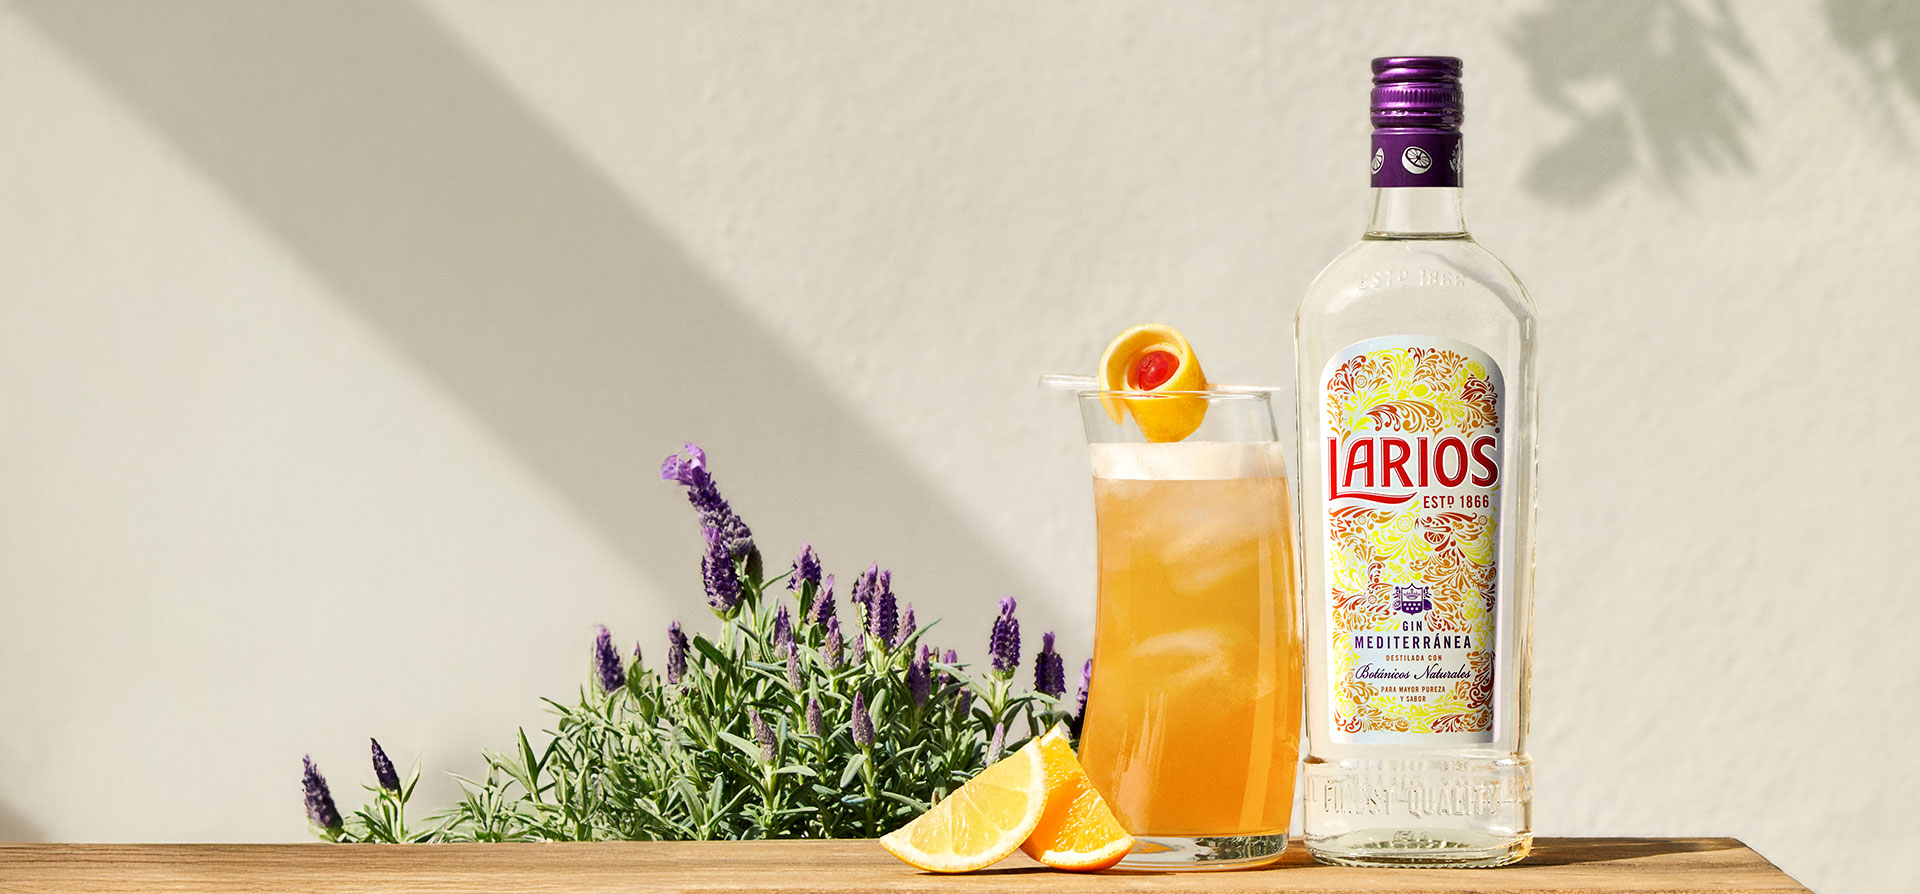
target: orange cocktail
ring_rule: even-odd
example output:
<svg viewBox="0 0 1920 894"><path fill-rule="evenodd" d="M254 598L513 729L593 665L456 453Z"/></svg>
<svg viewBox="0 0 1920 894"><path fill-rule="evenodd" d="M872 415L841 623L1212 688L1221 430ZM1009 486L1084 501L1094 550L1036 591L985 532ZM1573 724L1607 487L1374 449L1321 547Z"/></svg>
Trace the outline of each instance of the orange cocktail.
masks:
<svg viewBox="0 0 1920 894"><path fill-rule="evenodd" d="M1266 862L1283 850L1294 798L1302 691L1302 661L1289 496L1284 457L1277 439L1092 444L1098 537L1099 589L1093 677L1078 755L1094 785L1139 844L1122 865L1163 868L1203 868ZM1243 407L1210 400L1207 416L1231 436L1262 435L1259 423L1232 424L1229 413L1271 413L1265 395ZM1098 425L1089 412L1089 435Z"/></svg>

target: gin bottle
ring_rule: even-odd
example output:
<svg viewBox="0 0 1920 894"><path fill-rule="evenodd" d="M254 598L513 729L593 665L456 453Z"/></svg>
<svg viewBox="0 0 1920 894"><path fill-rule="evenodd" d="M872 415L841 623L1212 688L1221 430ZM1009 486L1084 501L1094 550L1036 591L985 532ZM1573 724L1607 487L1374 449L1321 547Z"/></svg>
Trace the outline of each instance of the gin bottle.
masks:
<svg viewBox="0 0 1920 894"><path fill-rule="evenodd" d="M1535 309L1511 271L1468 235L1462 213L1460 59L1425 56L1373 60L1372 215L1361 241L1332 261L1313 283L1295 315L1307 644L1307 757L1303 798L1306 845L1322 862L1371 866L1496 866L1520 860L1531 849L1531 767L1527 752L1535 502Z"/></svg>

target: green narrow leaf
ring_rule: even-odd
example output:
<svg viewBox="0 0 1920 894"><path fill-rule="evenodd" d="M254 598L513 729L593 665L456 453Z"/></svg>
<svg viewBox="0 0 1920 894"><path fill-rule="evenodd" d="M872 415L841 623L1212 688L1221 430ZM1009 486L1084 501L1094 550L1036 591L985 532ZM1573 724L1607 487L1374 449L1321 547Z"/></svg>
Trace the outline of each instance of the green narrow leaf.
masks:
<svg viewBox="0 0 1920 894"><path fill-rule="evenodd" d="M542 767L543 762L536 758L522 727L518 732L518 746L523 766L530 775L537 775Z"/></svg>
<svg viewBox="0 0 1920 894"><path fill-rule="evenodd" d="M850 757L842 773L839 784L842 790L847 789L866 762L866 758L864 752L854 752Z"/></svg>
<svg viewBox="0 0 1920 894"><path fill-rule="evenodd" d="M717 734L720 738L733 746L751 759L758 761L761 757L759 747L756 743L724 731L718 731Z"/></svg>
<svg viewBox="0 0 1920 894"><path fill-rule="evenodd" d="M712 643L702 636L695 636L692 640L693 647L717 666L725 667L731 665L731 660Z"/></svg>
<svg viewBox="0 0 1920 894"><path fill-rule="evenodd" d="M901 803L919 812L925 812L930 806L926 802L890 791L881 792L882 797Z"/></svg>

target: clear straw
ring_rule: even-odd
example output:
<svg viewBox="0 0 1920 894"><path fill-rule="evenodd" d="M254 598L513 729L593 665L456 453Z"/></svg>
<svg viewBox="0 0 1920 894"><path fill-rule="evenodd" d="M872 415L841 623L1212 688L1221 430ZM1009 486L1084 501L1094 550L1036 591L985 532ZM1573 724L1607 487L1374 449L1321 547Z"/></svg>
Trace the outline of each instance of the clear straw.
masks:
<svg viewBox="0 0 1920 894"><path fill-rule="evenodd" d="M1051 373L1042 375L1039 380L1039 385L1046 390L1083 392L1101 390L1095 377L1086 375ZM1209 385L1209 391L1228 392L1282 392L1284 388L1276 386L1216 385Z"/></svg>

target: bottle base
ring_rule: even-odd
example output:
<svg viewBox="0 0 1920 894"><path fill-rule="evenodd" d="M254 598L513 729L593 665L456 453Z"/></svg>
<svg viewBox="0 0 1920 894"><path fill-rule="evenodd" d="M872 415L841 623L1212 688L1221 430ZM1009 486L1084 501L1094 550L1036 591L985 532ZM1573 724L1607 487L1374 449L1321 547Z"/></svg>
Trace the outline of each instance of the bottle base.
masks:
<svg viewBox="0 0 1920 894"><path fill-rule="evenodd" d="M1198 871L1243 869L1265 865L1279 860L1287 848L1288 836L1283 834L1269 835L1193 837L1161 836L1135 836L1135 848L1117 865L1118 869L1157 871Z"/></svg>
<svg viewBox="0 0 1920 894"><path fill-rule="evenodd" d="M1504 836L1426 829L1422 830L1364 830L1307 842L1309 854L1317 861L1333 865L1376 868L1488 868L1509 865L1526 857L1531 851L1532 835Z"/></svg>

